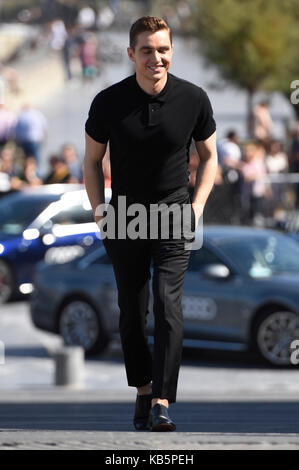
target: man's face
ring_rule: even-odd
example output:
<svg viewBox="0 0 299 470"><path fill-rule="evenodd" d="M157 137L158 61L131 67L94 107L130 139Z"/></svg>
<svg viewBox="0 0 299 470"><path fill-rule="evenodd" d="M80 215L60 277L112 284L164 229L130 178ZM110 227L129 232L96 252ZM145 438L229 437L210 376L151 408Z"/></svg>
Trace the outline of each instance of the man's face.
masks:
<svg viewBox="0 0 299 470"><path fill-rule="evenodd" d="M170 66L171 62L173 49L170 40L169 32L165 29L155 32L156 33L146 32L140 33L137 37L137 41L134 51L132 48L128 48L128 54L130 59L135 63L136 69L136 75L145 79L156 82L164 78Z"/></svg>

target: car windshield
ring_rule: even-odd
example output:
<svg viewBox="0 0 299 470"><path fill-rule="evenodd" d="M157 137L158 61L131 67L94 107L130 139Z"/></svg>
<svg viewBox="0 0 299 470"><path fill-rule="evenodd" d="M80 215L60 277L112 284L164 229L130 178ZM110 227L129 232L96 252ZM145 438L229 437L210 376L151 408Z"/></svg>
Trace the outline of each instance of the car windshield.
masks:
<svg viewBox="0 0 299 470"><path fill-rule="evenodd" d="M269 234L269 236L254 236L238 238L224 239L217 241L217 245L224 253L230 257L233 261L241 270L245 270L252 278L269 277L277 274L288 273L299 273L299 244L286 236L281 235Z"/></svg>
<svg viewBox="0 0 299 470"><path fill-rule="evenodd" d="M55 198L41 196L35 197L29 197L19 194L12 195L6 196L0 201L0 232L9 235L20 235L26 227L33 221L38 214L48 206Z"/></svg>

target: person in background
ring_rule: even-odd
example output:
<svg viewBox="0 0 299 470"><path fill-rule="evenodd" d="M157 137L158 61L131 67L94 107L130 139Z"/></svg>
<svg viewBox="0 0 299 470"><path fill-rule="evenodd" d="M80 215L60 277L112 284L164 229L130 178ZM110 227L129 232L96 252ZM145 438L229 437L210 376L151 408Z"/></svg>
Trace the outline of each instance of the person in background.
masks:
<svg viewBox="0 0 299 470"><path fill-rule="evenodd" d="M62 157L65 161L69 169L70 174L72 178L72 181L78 183L82 183L83 179L83 174L82 163L79 159L77 152L74 145L67 143L68 144L64 144L61 150L61 155Z"/></svg>
<svg viewBox="0 0 299 470"><path fill-rule="evenodd" d="M45 184L49 184L68 183L72 182L72 178L67 164L65 160L62 156L56 155L52 155L49 160L50 165L51 169L50 173L44 178L43 183Z"/></svg>
<svg viewBox="0 0 299 470"><path fill-rule="evenodd" d="M63 20L59 18L56 18L51 22L48 40L49 46L52 50L56 51L60 51L63 49L67 36L67 32L65 24Z"/></svg>
<svg viewBox="0 0 299 470"><path fill-rule="evenodd" d="M15 159L15 154L13 149L9 147L4 147L0 153L0 191L2 194L18 189L18 182L17 177L18 179L19 171Z"/></svg>
<svg viewBox="0 0 299 470"><path fill-rule="evenodd" d="M242 173L241 169L242 165L241 161L242 157L241 149L239 143L239 138L237 132L231 129L227 134L225 139L219 142L218 146L220 154L220 163L222 170L222 178L227 194L225 211L229 213L229 220L233 223L239 223L241 214L241 199L242 177Z"/></svg>
<svg viewBox="0 0 299 470"><path fill-rule="evenodd" d="M265 213L265 198L271 195L270 189L264 180L267 172L265 161L265 148L259 143L255 144L251 143L246 145L245 144L242 168L242 174L243 176L241 198L243 213L243 223L248 223L259 224Z"/></svg>
<svg viewBox="0 0 299 470"><path fill-rule="evenodd" d="M281 173L287 173L289 166L288 157L286 153L282 150L281 143L277 140L271 140L269 144L265 160L267 171L270 175ZM276 211L283 208L283 199L284 193L287 188L285 182L277 180L273 181L270 180L271 188L272 192L271 207L271 214L275 217Z"/></svg>
<svg viewBox="0 0 299 470"><path fill-rule="evenodd" d="M13 67L6 65L4 65L1 61L0 63L0 77L2 78L4 85L8 84L7 85L10 92L16 95L18 95L21 90L19 82L20 78L17 71Z"/></svg>
<svg viewBox="0 0 299 470"><path fill-rule="evenodd" d="M1 171L6 173L9 177L17 176L19 172L18 168L16 164L15 154L13 149L9 147L5 147L1 150L0 155L0 165Z"/></svg>
<svg viewBox="0 0 299 470"><path fill-rule="evenodd" d="M38 177L37 172L37 166L35 158L28 156L24 161L23 172L19 175L20 185L20 189L30 186L30 187L39 186L43 184L43 183L42 179Z"/></svg>
<svg viewBox="0 0 299 470"><path fill-rule="evenodd" d="M62 57L65 71L66 79L71 81L73 77L71 65L72 51L72 47L74 42L73 33L73 29L69 27L67 28L66 29L66 34L65 38L64 43L61 50L62 52Z"/></svg>
<svg viewBox="0 0 299 470"><path fill-rule="evenodd" d="M269 107L268 102L262 101L254 107L253 112L254 123L253 130L253 134L256 140L261 141L266 145L269 141L273 126L273 122L269 111Z"/></svg>
<svg viewBox="0 0 299 470"><path fill-rule="evenodd" d="M98 70L97 47L97 38L94 33L89 33L89 32L82 36L82 40L80 46L80 51L79 53L81 62L82 70L82 77L84 82L91 80L98 75Z"/></svg>
<svg viewBox="0 0 299 470"><path fill-rule="evenodd" d="M16 142L22 149L25 155L25 157L32 156L36 159L38 170L39 172L41 147L46 137L47 129L47 121L43 114L29 103L26 103L18 116L15 131Z"/></svg>
<svg viewBox="0 0 299 470"><path fill-rule="evenodd" d="M239 138L237 132L231 129L226 135L225 139L219 141L218 147L219 149L219 162L222 166L226 166L226 167L239 169L242 156L241 149L239 143Z"/></svg>
<svg viewBox="0 0 299 470"><path fill-rule="evenodd" d="M4 103L0 103L0 149L5 146L7 142L13 138L14 138L15 127L16 123L16 117L12 111L10 111Z"/></svg>
<svg viewBox="0 0 299 470"><path fill-rule="evenodd" d="M287 172L289 167L288 160L288 156L282 149L281 143L277 140L273 140L269 142L268 151L265 160L266 165L268 173L278 173Z"/></svg>

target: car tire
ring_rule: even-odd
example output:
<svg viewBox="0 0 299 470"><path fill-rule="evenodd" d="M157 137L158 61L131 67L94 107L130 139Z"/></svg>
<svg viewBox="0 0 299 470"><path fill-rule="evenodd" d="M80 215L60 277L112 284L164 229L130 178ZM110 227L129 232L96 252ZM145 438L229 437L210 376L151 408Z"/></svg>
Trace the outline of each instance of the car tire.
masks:
<svg viewBox="0 0 299 470"><path fill-rule="evenodd" d="M0 260L0 304L3 304L10 300L14 291L14 277L11 269L7 262L3 261L5 260Z"/></svg>
<svg viewBox="0 0 299 470"><path fill-rule="evenodd" d="M276 367L287 367L294 366L291 361L292 348L291 347L292 341L299 339L299 315L294 312L285 310L274 310L276 311L265 312L258 317L253 330L253 341L254 349L258 354L259 357L263 362Z"/></svg>
<svg viewBox="0 0 299 470"><path fill-rule="evenodd" d="M108 347L110 340L109 336L103 325L99 311L90 303L84 299L80 298L74 298L63 305L60 311L59 318L59 333L62 337L66 345L78 345L83 347L86 355L93 355L104 352L107 347Z"/></svg>

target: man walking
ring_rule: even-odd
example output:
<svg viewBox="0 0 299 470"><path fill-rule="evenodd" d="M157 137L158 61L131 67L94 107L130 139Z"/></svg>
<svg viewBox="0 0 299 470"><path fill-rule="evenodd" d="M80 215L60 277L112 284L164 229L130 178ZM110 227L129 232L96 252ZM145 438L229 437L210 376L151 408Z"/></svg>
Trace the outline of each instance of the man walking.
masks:
<svg viewBox="0 0 299 470"><path fill-rule="evenodd" d="M148 210L152 204L178 205L182 207L191 203L188 191L188 170L189 148L193 137L200 159L192 204L192 232L196 228L213 185L217 169L216 127L210 102L205 92L199 87L169 73L173 50L171 30L163 19L155 17L142 17L133 24L130 31L130 44L127 55L135 65L136 73L100 92L93 100L86 123L86 150L84 164L84 175L86 187L96 221L102 232L104 216L98 213L97 208L105 203L102 164L108 141L110 150L112 196L110 204L118 213L120 195L125 197L128 204L141 203ZM160 235L156 238L102 237L104 245L113 265L118 291L118 302L120 310L119 326L128 384L137 388L134 422L136 430L173 431L177 427L167 412L169 404L175 402L183 339L183 320L181 303L183 283L189 260L190 250L186 249L186 237L166 237ZM150 269L153 260L153 309L155 321L153 357L149 349L145 332L146 316L148 312Z"/></svg>

